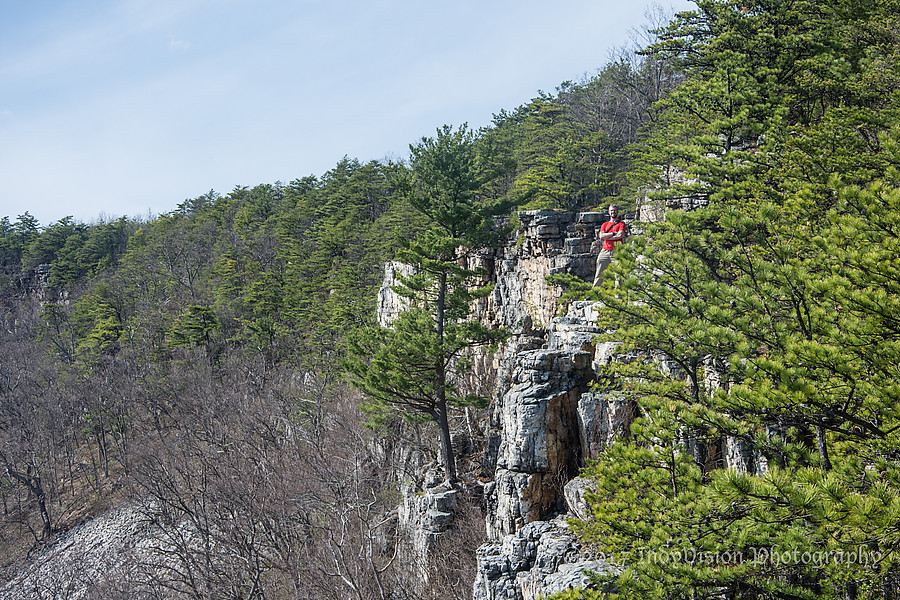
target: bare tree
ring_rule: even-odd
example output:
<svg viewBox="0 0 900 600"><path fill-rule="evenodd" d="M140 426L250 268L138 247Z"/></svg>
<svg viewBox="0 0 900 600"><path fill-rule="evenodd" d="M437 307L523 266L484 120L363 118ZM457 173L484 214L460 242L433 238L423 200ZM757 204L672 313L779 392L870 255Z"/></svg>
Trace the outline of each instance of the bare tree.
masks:
<svg viewBox="0 0 900 600"><path fill-rule="evenodd" d="M135 585L146 592L163 586L174 598L357 598L361 600L395 598L398 589L392 511L397 499L389 474L372 457L371 433L362 428L355 398L326 369L299 375L285 369L258 382L247 365L232 364L225 370L199 377L197 369L183 371L193 399L184 399L168 429L160 429L132 448L131 462L139 496L150 499L145 508L146 523L159 532L160 543L133 576Z"/></svg>

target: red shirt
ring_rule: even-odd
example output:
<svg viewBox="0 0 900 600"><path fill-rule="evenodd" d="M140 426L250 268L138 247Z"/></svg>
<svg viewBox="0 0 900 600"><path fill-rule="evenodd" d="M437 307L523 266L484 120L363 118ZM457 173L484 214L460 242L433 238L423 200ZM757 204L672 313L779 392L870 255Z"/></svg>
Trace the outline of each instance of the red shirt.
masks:
<svg viewBox="0 0 900 600"><path fill-rule="evenodd" d="M625 232L626 228L624 221L619 221L615 222L611 221L607 221L602 224L600 229L602 233L617 232ZM616 240L612 241L608 239L603 239L603 249L610 251L614 250L614 243L622 243L623 240Z"/></svg>

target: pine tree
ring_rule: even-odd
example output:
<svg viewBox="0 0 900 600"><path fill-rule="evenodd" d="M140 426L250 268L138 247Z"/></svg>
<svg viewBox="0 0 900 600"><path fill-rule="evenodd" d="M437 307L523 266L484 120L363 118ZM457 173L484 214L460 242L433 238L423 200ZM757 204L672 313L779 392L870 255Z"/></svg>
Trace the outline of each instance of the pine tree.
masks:
<svg viewBox="0 0 900 600"><path fill-rule="evenodd" d="M610 366L610 385L633 398L639 417L626 440L589 468L601 488L593 498L594 520L580 526L587 539L625 558L621 597L874 598L897 593L897 536L892 521L900 504L896 450L900 429L896 306L898 157L895 131L900 66L887 31L897 20L897 4L848 2L832 3L698 2L699 12L680 16L657 51L671 51L683 60L689 81L668 100L656 140L680 140L668 149L695 178L685 188L671 192L706 197L710 207L689 214L671 214L620 254L601 293L605 328L621 327L608 338L621 340L623 350L645 350L644 359ZM723 444L735 444L751 459L746 470L724 469Z"/></svg>
<svg viewBox="0 0 900 600"><path fill-rule="evenodd" d="M411 205L430 220L430 228L405 245L396 258L413 268L413 274L403 278L395 290L409 304L389 328L373 328L360 334L352 341L347 365L354 383L368 394L373 404L381 407L392 406L435 421L438 429L445 479L449 485L456 485L458 477L450 436L449 411L452 406L476 403L482 400L463 389L461 376L468 368L467 354L475 347L494 343L503 334L469 318L470 305L475 298L489 294L490 288L477 285L478 272L466 266L473 252L495 242L497 236L492 217L507 211L510 206L481 198L480 193L486 183L500 175L497 171L484 172L482 158L477 154L474 134L464 126L455 130L445 125L434 138L424 138L411 149L410 171L403 185Z"/></svg>

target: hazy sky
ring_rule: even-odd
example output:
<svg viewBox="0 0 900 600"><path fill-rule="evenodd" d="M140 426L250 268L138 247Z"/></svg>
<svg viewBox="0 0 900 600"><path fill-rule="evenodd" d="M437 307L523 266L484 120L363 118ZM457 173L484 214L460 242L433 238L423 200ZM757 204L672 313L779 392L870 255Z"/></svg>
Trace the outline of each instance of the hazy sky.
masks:
<svg viewBox="0 0 900 600"><path fill-rule="evenodd" d="M362 161L406 158L409 145L444 124L483 127L502 109L512 110L545 91L553 94L560 83L595 74L606 62L611 50L628 42L630 29L645 24L646 3L636 0L245 0L0 0L0 215L14 219L28 210L43 226L70 215L83 222L124 216L143 217L169 212L180 203L212 189L224 195L234 188L325 174L345 155ZM660 0L662 7L682 10L694 7L686 0Z"/></svg>

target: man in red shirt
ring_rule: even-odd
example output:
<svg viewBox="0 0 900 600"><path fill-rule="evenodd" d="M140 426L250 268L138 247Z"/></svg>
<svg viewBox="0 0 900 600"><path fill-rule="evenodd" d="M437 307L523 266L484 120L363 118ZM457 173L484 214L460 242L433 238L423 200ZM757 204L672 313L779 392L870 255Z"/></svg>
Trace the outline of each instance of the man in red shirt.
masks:
<svg viewBox="0 0 900 600"><path fill-rule="evenodd" d="M623 243L627 236L627 226L619 217L619 207L614 204L609 206L608 211L610 217L609 221L603 223L600 228L599 239L603 241L603 246L597 258L595 275L594 277L593 286L597 287L601 284L604 272L611 262L614 250L614 243Z"/></svg>

